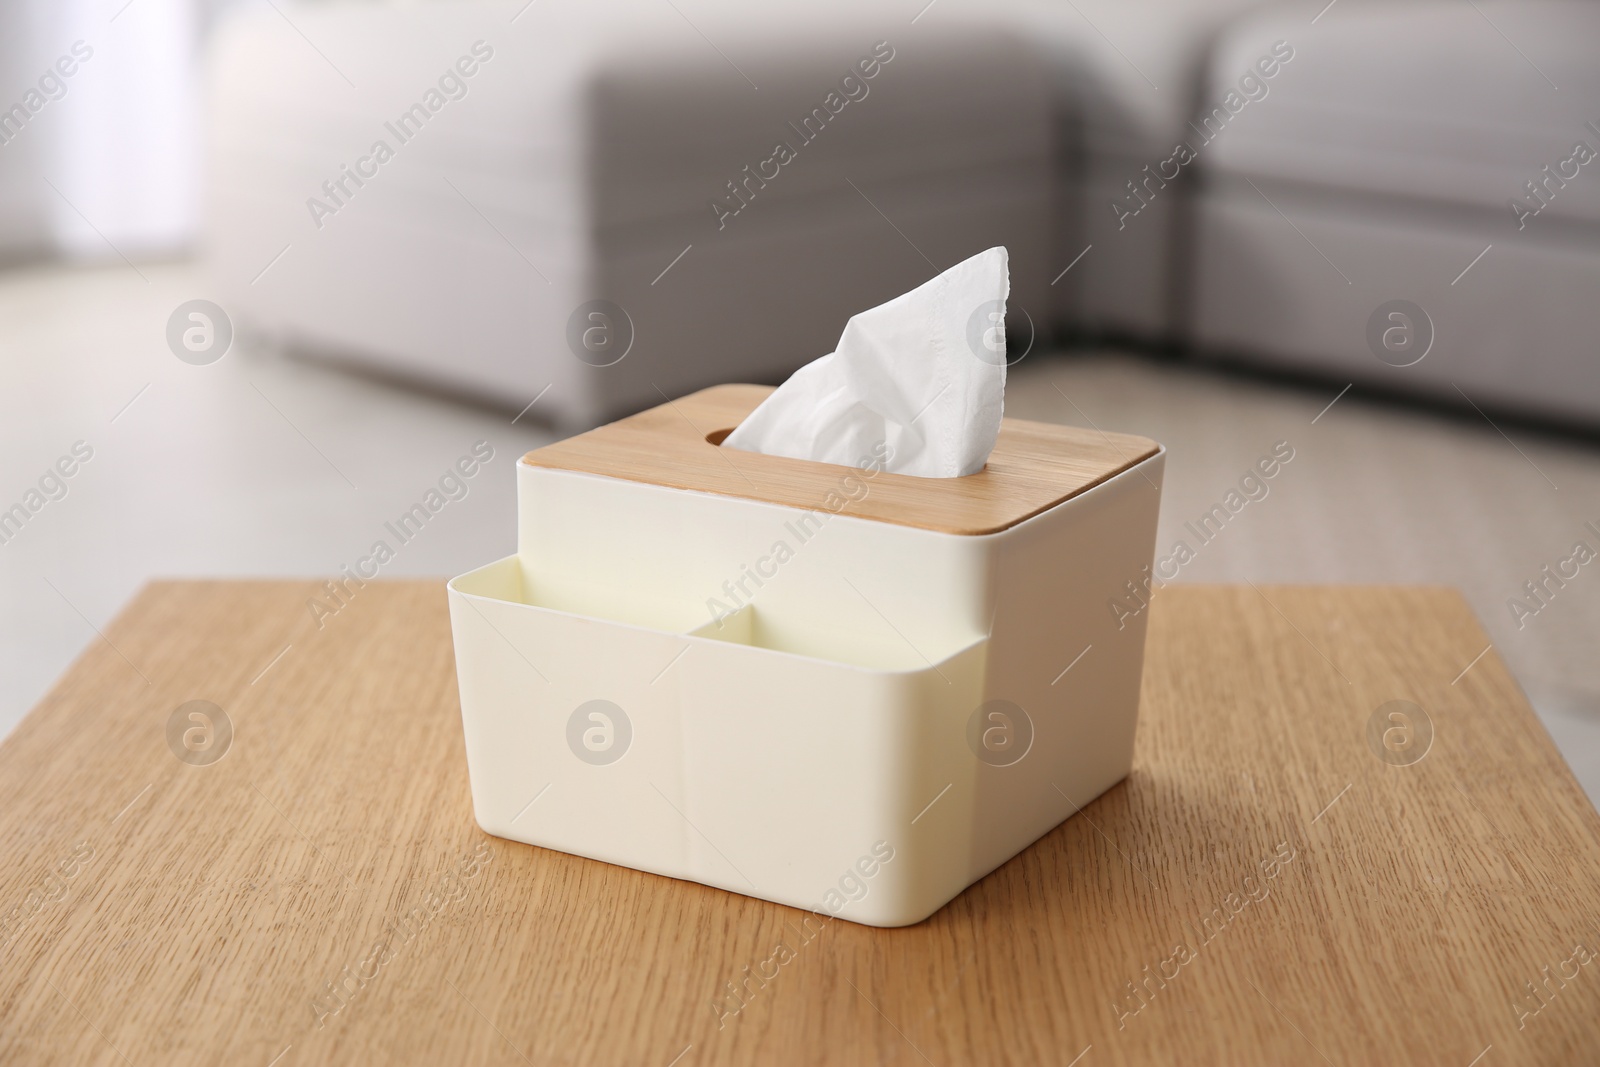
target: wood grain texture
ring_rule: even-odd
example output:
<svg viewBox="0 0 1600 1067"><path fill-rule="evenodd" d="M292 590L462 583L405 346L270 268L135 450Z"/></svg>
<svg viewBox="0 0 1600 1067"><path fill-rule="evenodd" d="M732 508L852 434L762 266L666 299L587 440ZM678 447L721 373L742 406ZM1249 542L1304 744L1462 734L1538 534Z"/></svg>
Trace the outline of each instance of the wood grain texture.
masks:
<svg viewBox="0 0 1600 1067"><path fill-rule="evenodd" d="M772 392L771 386L723 385L707 389L528 453L522 461L536 466L587 473L811 509L825 508L869 519L956 534L980 535L1005 529L1107 479L1155 453L1160 446L1145 437L1005 418L985 470L960 479L933 479L884 473L873 475L871 492L854 501L841 487L845 478L859 476L854 468L725 449L707 440L735 427Z"/></svg>
<svg viewBox="0 0 1600 1067"><path fill-rule="evenodd" d="M36 1064L784 1064L1441 1064L1590 1064L1600 1061L1600 960L1576 962L1574 945L1600 952L1600 822L1494 653L1479 626L1453 591L1408 588L1169 587L1154 599L1134 774L919 926L888 931L833 921L804 942L795 933L806 912L485 836L472 821L443 583L371 583L319 631L308 620L309 583L159 583L147 588L0 748L0 960L0 1062ZM230 752L209 767L180 764L164 739L171 710L193 698L220 704L237 729ZM1406 767L1378 760L1365 737L1374 709L1397 698L1423 706L1435 733L1426 757ZM736 1014L710 1005L782 940L796 953ZM1130 1000L1146 968L1172 976Z"/></svg>

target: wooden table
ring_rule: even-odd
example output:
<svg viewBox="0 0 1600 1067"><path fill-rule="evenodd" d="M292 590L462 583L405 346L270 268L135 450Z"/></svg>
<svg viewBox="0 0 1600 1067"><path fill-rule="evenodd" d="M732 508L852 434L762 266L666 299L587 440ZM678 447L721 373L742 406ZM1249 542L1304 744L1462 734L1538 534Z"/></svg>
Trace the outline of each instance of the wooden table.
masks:
<svg viewBox="0 0 1600 1067"><path fill-rule="evenodd" d="M918 927L880 931L837 920L801 939L801 911L484 836L472 820L442 582L370 584L317 629L306 606L311 583L157 583L143 592L0 749L0 1062L36 1064L741 1064L1441 1064L1445 1066L1600 1063L1600 822L1494 652L1461 598L1449 591L1401 588L1169 588L1154 601L1134 774ZM739 1002L727 992L783 940L794 954ZM225 756L223 722L172 715L189 700L213 701L234 727Z"/></svg>

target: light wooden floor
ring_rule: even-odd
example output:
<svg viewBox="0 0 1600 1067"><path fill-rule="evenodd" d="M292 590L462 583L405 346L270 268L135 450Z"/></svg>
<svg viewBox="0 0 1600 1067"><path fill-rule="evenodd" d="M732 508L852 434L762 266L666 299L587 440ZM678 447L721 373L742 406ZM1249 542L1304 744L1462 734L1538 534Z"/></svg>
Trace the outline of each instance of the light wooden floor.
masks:
<svg viewBox="0 0 1600 1067"><path fill-rule="evenodd" d="M388 521L418 501L452 462L483 438L496 450L464 500L450 504L383 572L392 577L454 574L512 550L514 534L513 459L554 436L539 425L241 347L210 368L185 366L168 352L162 331L173 307L204 292L192 269L182 264L130 269L33 269L0 275L0 511L16 501L80 439L95 455L0 553L0 735L8 731L146 579L153 576L325 575L365 554ZM1600 523L1600 448L1518 428L1365 402L1352 393L1323 411L1337 392L1237 378L1112 353L1063 357L1033 354L1014 369L1006 402L1009 415L1150 435L1170 448L1159 542L1164 554L1181 537L1198 553L1177 580L1281 582L1430 582L1456 586L1465 593L1591 797L1600 798L1600 562L1586 568L1519 630L1506 601L1583 539L1600 549L1586 522ZM1184 525L1216 505L1279 440L1296 450L1263 499L1248 504L1203 548Z"/></svg>

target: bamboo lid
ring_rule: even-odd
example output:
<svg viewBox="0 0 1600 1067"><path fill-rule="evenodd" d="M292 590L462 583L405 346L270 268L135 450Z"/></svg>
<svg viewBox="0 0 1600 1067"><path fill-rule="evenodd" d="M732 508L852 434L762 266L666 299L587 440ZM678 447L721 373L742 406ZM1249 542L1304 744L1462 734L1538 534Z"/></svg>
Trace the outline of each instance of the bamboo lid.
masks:
<svg viewBox="0 0 1600 1067"><path fill-rule="evenodd" d="M521 461L536 467L585 473L700 492L720 494L810 510L825 510L867 519L954 534L979 535L1001 531L1090 488L1158 452L1157 443L1145 437L1005 418L986 469L965 478L943 479L908 476L720 448L718 443L773 391L771 387L739 384L709 388L526 454Z"/></svg>

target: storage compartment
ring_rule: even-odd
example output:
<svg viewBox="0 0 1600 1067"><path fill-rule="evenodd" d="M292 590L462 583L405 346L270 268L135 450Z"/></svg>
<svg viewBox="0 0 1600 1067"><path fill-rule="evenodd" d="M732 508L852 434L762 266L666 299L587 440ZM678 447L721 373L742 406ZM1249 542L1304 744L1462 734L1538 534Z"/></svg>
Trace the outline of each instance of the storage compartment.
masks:
<svg viewBox="0 0 1600 1067"><path fill-rule="evenodd" d="M815 871L845 872L880 840L904 854L903 832L917 813L910 805L942 789L939 766L959 767L964 720L983 690L984 643L981 639L928 663L907 664L909 653L894 651L880 667L823 659L794 650L825 641L799 624L769 627L752 608L725 619L718 637L664 632L526 603L518 559L510 557L452 581L449 588L475 808L480 825L492 833L620 864L697 880L807 908L819 907L832 879L817 880ZM929 882L904 876L911 864L885 865L872 903L851 902L892 922L918 906ZM936 760L927 751L930 741L946 751Z"/></svg>

